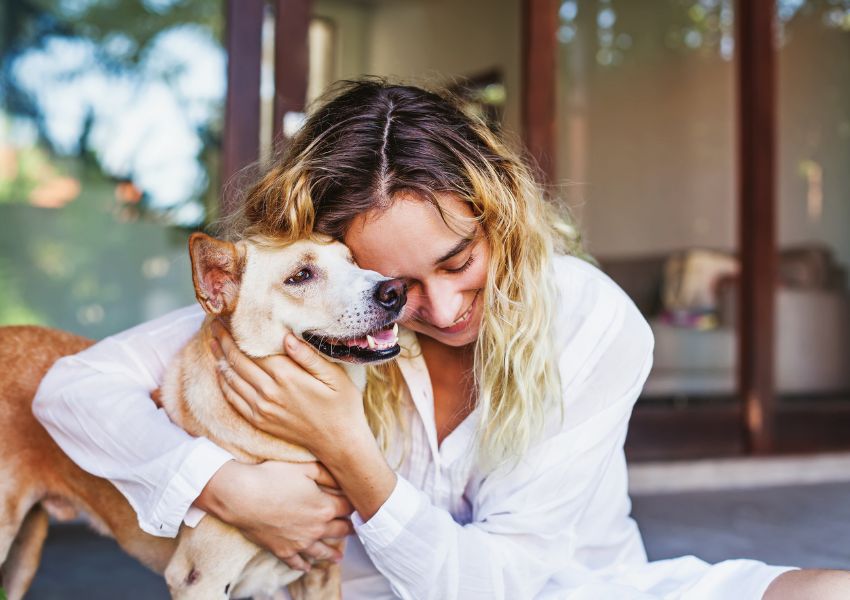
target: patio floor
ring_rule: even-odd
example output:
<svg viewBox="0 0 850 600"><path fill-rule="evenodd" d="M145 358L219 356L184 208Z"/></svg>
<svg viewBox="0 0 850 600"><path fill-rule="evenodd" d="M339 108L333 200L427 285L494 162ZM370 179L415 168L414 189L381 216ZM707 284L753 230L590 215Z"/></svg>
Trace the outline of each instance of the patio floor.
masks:
<svg viewBox="0 0 850 600"><path fill-rule="evenodd" d="M825 484L740 490L643 495L633 497L634 514L641 528L650 558L657 559L693 554L712 562L730 558L755 558L774 564L850 569L850 483ZM121 553L112 540L101 538L79 525L53 526L46 546L41 568L28 596L29 600L64 600L77 597L92 600L153 600L168 597L161 579Z"/></svg>

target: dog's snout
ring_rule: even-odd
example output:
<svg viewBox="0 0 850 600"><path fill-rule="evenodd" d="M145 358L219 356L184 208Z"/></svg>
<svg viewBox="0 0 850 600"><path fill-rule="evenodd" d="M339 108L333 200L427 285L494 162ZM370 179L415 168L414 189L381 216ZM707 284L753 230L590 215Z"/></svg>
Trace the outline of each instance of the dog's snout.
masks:
<svg viewBox="0 0 850 600"><path fill-rule="evenodd" d="M374 297L378 304L389 311L399 312L406 302L407 284L401 279L393 279L382 282L378 285L375 292Z"/></svg>

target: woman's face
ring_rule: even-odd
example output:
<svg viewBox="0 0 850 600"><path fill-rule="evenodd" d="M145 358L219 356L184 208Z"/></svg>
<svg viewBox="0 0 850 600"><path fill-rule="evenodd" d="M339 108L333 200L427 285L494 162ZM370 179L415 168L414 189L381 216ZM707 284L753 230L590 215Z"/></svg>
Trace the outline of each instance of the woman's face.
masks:
<svg viewBox="0 0 850 600"><path fill-rule="evenodd" d="M398 195L388 209L369 212L353 220L344 239L360 267L376 271L386 276L402 278L408 281L407 304L400 322L410 329L453 347L465 346L477 340L483 309L483 289L486 281L490 250L489 245L475 222L469 205L453 194L441 194L438 200L449 227L433 204L411 195Z"/></svg>

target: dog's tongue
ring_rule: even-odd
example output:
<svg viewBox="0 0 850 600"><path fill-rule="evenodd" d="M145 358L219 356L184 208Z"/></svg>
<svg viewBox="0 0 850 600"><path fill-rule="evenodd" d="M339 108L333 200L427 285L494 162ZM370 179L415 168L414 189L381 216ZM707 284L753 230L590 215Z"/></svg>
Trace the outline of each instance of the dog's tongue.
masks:
<svg viewBox="0 0 850 600"><path fill-rule="evenodd" d="M390 328L377 332L371 336L378 342L391 342L395 341L395 335L391 327Z"/></svg>

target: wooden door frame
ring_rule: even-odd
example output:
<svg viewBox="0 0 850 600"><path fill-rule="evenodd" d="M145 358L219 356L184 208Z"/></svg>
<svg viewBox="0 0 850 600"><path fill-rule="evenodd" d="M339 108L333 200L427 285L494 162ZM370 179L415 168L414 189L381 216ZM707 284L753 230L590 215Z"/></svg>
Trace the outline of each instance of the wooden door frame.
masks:
<svg viewBox="0 0 850 600"><path fill-rule="evenodd" d="M308 76L308 36L310 16L312 12L312 0L226 0L226 47L228 58L224 132L222 148L222 174L223 190L229 190L228 185L241 170L255 163L259 159L261 114L260 103L262 29L267 6L272 8L275 20L275 53L274 86L275 90L272 128L275 147L279 151L285 142L282 129L284 116L289 112L303 112L305 108ZM232 210L237 194L223 193L219 212L226 214Z"/></svg>
<svg viewBox="0 0 850 600"><path fill-rule="evenodd" d="M558 21L558 0L522 0L521 62L522 76L521 99L521 116L523 139L528 152L538 168L541 176L548 183L555 182L557 147L556 122L557 116L557 59L558 41L556 36Z"/></svg>
<svg viewBox="0 0 850 600"><path fill-rule="evenodd" d="M775 0L737 0L735 6L736 37L737 151L737 180L738 242L740 261L738 312L739 336L738 359L738 391L743 403L743 432L748 450L756 454L770 453L775 449L776 399L773 352L775 343L775 307L778 254L776 228L776 134L777 124L776 73L777 55L774 45Z"/></svg>
<svg viewBox="0 0 850 600"><path fill-rule="evenodd" d="M229 214L233 209L239 195L228 192L232 189L231 184L242 169L256 162L259 156L260 138L260 101L262 29L266 0L225 0L225 41L227 56L227 78L221 168L222 193L219 210L220 214Z"/></svg>

